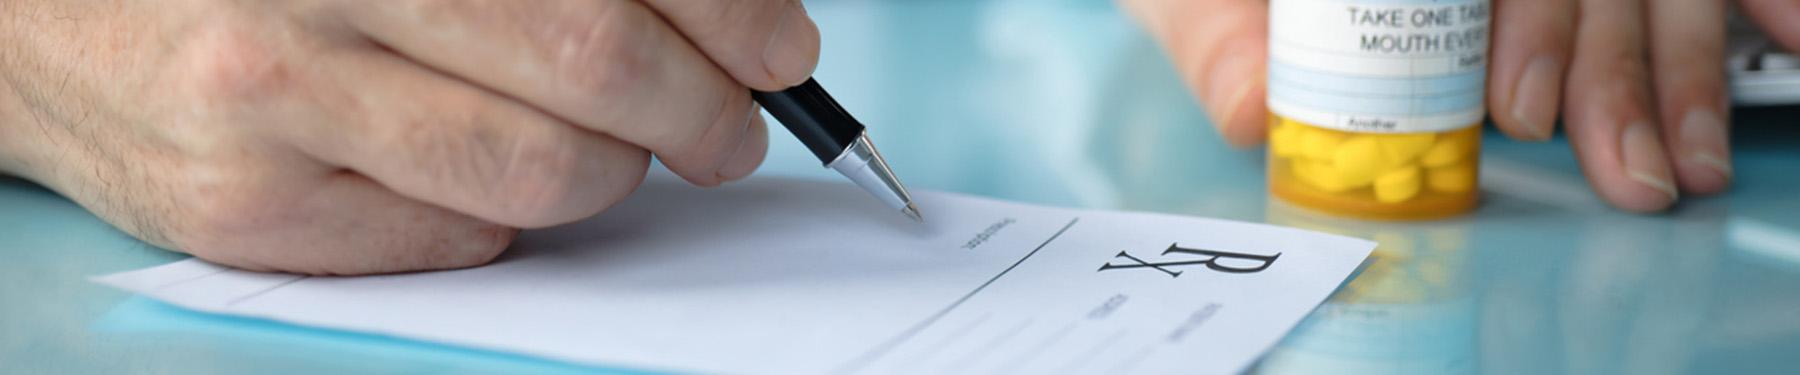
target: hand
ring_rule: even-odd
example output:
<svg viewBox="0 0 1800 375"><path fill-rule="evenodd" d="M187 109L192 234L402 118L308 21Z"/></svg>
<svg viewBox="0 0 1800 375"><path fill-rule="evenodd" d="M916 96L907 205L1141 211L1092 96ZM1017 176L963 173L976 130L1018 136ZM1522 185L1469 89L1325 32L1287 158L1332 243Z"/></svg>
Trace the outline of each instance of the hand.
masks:
<svg viewBox="0 0 1800 375"><path fill-rule="evenodd" d="M1669 208L1681 193L1709 194L1726 190L1732 175L1727 132L1729 125L1724 62L1726 2L1715 0L1494 0L1487 99L1490 115L1504 133L1518 140L1547 140L1560 116L1588 180L1598 194L1617 207L1639 213ZM1266 134L1264 93L1268 24L1268 2L1261 0L1120 0L1167 49L1184 79L1212 116L1213 122L1232 145L1247 146L1261 142ZM1768 32L1792 49L1800 47L1800 0L1739 0L1740 6Z"/></svg>
<svg viewBox="0 0 1800 375"><path fill-rule="evenodd" d="M644 176L651 154L692 184L711 186L746 176L760 164L767 147L766 126L755 113L748 89L777 90L805 81L817 62L819 33L797 0L275 1L26 0L0 4L0 171L43 183L148 243L245 269L316 274L362 274L465 267L487 263L509 245L517 230L565 223L597 214L634 190Z"/></svg>

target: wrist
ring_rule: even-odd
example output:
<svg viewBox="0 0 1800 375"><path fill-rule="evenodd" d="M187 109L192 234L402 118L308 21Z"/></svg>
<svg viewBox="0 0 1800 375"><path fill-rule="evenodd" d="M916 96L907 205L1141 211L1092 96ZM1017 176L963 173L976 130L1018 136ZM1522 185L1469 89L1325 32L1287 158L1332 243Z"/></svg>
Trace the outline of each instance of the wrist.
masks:
<svg viewBox="0 0 1800 375"><path fill-rule="evenodd" d="M13 40L17 35L10 35L10 30L0 30L0 64L0 175L20 177L44 183L42 174L48 168L42 165L47 151L53 145L63 144L67 139L49 139L61 133L53 133L50 128L52 119L48 118L26 98L30 95L40 95L19 75L25 73L27 67L22 65L21 46Z"/></svg>
<svg viewBox="0 0 1800 375"><path fill-rule="evenodd" d="M23 148L32 142L21 138L28 136L21 130L30 125L27 110L15 84L14 75L20 72L20 62L24 47L17 38L22 30L13 26L25 20L26 16L23 12L26 5L21 2L6 1L0 3L0 175L24 176L25 152Z"/></svg>
<svg viewBox="0 0 1800 375"><path fill-rule="evenodd" d="M71 136L65 126L72 118L64 115L65 110L50 105L60 102L75 102L67 99L71 91L79 88L75 69L88 65L82 58L94 59L78 40L70 38L76 30L93 28L81 23L94 17L70 17L76 9L67 9L73 4L42 1L4 1L0 6L0 174L22 177L49 185L48 174L57 169L45 163L69 157L69 153L57 153L59 147L70 145ZM61 151L75 151L64 147Z"/></svg>
<svg viewBox="0 0 1800 375"><path fill-rule="evenodd" d="M15 118L20 109L15 91L6 75L10 69L5 62L4 57L0 57L0 175L19 175L20 162L18 154L19 134L13 129L19 126L19 122ZM0 54L11 55L6 44L0 44Z"/></svg>
<svg viewBox="0 0 1800 375"><path fill-rule="evenodd" d="M22 176L26 175L25 149L31 142L22 138L28 136L21 131L24 126L29 126L27 122L23 121L24 108L9 80L0 75L0 175Z"/></svg>

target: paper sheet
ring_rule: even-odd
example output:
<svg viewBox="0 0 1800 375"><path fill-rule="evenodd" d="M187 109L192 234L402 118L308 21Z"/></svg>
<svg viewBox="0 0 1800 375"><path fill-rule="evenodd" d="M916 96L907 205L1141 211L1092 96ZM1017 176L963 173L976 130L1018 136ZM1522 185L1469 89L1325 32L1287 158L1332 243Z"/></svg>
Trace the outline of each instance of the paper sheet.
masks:
<svg viewBox="0 0 1800 375"><path fill-rule="evenodd" d="M1274 226L1177 216L1039 207L944 193L919 192L916 197L929 222L919 225L883 208L848 184L761 178L712 189L690 187L671 178L655 177L624 203L589 221L525 234L495 264L467 270L366 277L313 277L245 272L194 260L97 278L100 282L191 309L525 354L591 365L685 372L749 374L890 373L1236 373L1246 368L1334 290L1371 253L1373 242Z"/></svg>

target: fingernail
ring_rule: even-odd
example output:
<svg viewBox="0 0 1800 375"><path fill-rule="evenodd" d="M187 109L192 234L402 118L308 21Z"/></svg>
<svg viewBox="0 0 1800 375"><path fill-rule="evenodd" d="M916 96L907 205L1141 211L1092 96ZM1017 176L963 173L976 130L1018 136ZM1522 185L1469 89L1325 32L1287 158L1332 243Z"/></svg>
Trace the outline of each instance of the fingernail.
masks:
<svg viewBox="0 0 1800 375"><path fill-rule="evenodd" d="M1646 186L1664 193L1672 200L1680 196L1673 182L1673 175L1666 156L1655 132L1651 125L1644 123L1629 125L1623 132L1621 143L1624 168L1628 177Z"/></svg>
<svg viewBox="0 0 1800 375"><path fill-rule="evenodd" d="M796 1L781 17L764 52L763 58L766 70L775 81L787 86L796 85L805 81L816 67L817 57L814 51L818 42L818 33L816 27L810 20L803 8Z"/></svg>
<svg viewBox="0 0 1800 375"><path fill-rule="evenodd" d="M1546 56L1533 59L1527 66L1514 92L1512 114L1514 118L1532 140L1547 140L1552 136L1555 111L1559 98L1557 85L1561 71L1560 65L1556 59Z"/></svg>
<svg viewBox="0 0 1800 375"><path fill-rule="evenodd" d="M1688 152L1687 161L1713 170L1729 180L1733 172L1728 156L1728 135L1722 118L1715 111L1704 109L1693 109L1684 116L1679 135Z"/></svg>
<svg viewBox="0 0 1800 375"><path fill-rule="evenodd" d="M1248 100L1263 100L1262 97L1250 97L1255 88L1264 83L1257 71L1259 67L1247 58L1225 58L1218 66L1213 68L1208 77L1211 78L1210 96L1213 100L1207 102L1207 106L1220 106L1208 108L1208 112L1216 115L1212 119L1220 133L1226 135L1227 140L1237 146L1250 146L1261 140L1232 139L1234 121ZM1242 145L1238 142L1250 142Z"/></svg>
<svg viewBox="0 0 1800 375"><path fill-rule="evenodd" d="M1245 100L1251 99L1248 94L1257 82L1246 80L1241 85L1232 92L1226 100L1224 111L1216 121L1223 125L1218 128L1223 131L1230 126L1243 106Z"/></svg>

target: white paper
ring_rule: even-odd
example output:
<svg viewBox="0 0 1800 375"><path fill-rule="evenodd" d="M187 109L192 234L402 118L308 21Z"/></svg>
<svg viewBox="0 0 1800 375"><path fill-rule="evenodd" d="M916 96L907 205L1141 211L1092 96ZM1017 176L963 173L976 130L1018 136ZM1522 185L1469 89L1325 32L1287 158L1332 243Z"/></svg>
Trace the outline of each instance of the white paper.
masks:
<svg viewBox="0 0 1800 375"><path fill-rule="evenodd" d="M885 209L848 184L761 178L709 190L657 176L622 204L586 222L526 233L495 264L467 270L366 277L313 277L245 272L194 260L102 277L98 281L190 309L525 354L591 365L686 372L769 374L862 373L1231 373L1243 371L1343 282L1374 248L1373 242L1282 227L1198 218L1041 207L942 193L915 194L928 222L920 225ZM1209 250L1275 258L1220 257L1208 266Z"/></svg>

